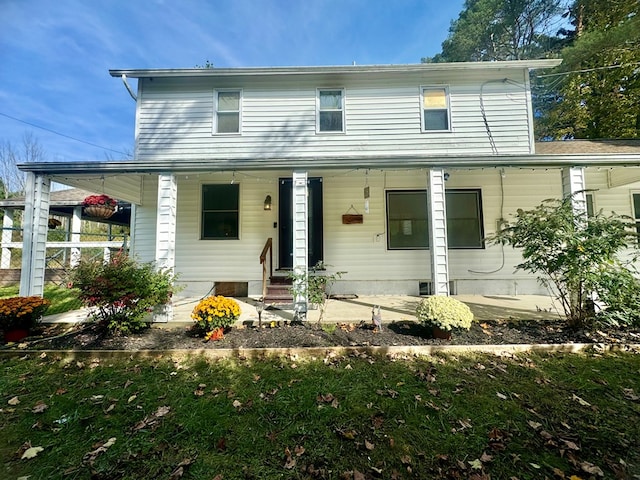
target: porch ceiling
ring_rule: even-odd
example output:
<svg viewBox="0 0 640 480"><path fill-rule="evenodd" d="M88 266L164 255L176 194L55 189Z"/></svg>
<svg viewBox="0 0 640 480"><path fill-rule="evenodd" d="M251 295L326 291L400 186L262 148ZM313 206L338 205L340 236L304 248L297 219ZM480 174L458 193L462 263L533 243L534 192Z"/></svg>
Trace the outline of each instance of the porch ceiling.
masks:
<svg viewBox="0 0 640 480"><path fill-rule="evenodd" d="M101 175L102 174L83 174L79 175L55 173L55 168L50 175L51 180L58 183L85 190L98 193L104 193L120 200L133 204L141 204L142 200L142 179L143 175L139 174L122 173L118 174L114 173Z"/></svg>

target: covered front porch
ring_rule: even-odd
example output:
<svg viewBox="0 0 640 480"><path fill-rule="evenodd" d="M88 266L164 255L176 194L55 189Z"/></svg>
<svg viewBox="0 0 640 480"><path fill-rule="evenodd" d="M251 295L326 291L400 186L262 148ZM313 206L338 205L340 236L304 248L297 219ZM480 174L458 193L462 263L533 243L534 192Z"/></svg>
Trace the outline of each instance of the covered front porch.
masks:
<svg viewBox="0 0 640 480"><path fill-rule="evenodd" d="M447 191L457 189L478 190L480 232L484 236L499 227L507 215L551 196L575 195L577 208L586 209L586 198L579 193L588 187L585 177L586 165L613 167L640 162L637 155L548 155L424 158L409 157L387 158L355 157L341 160L301 159L294 170L290 170L291 159L255 159L238 162L209 161L195 162L121 162L70 164L55 163L20 165L28 174L25 220L31 231L25 232L21 295L41 294L44 283L43 240L49 208L50 181L54 180L84 189L98 178L103 179L104 192L132 203L132 228L131 251L141 261L154 261L157 267L175 271L187 297L197 298L210 290L215 282L246 282L248 296L260 297L272 271L291 269L306 272L311 265L310 246L314 237L309 214L315 209L308 187L310 179L322 178L322 215L318 224L322 226L322 261L336 270L348 272L335 287L334 293L365 295L378 294L442 295L472 293L516 296L537 292L535 278L515 275L512 267L518 260L517 253L506 253L498 247L487 248L483 241L475 248L450 249L448 244ZM426 192L426 247L394 248L389 213L389 192L406 190ZM204 185L236 185L238 207L233 215L206 207ZM268 238L275 238L272 265L260 265L260 255ZM205 226L210 219L231 217L237 226L235 231L226 229L228 222L220 221L210 228ZM291 227L287 234L279 216L285 204L290 211ZM291 179L291 197L285 200L278 187L284 179ZM296 312L304 314L309 311L306 298L296 298ZM344 222L343 216L355 213L362 216L362 223ZM290 249L291 263L283 269L284 247ZM173 320L176 314L169 308L163 320ZM400 235L414 232L403 225Z"/></svg>

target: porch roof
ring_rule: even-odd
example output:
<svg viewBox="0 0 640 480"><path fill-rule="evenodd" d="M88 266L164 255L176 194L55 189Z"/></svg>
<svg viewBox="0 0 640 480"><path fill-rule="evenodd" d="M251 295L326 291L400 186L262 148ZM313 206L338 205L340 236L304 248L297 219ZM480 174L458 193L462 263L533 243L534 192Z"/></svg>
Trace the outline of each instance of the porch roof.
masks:
<svg viewBox="0 0 640 480"><path fill-rule="evenodd" d="M443 168L447 169L522 168L603 167L640 167L640 153L583 154L544 154L481 156L433 156L404 155L386 156L359 155L335 157L320 157L280 158L264 157L223 159L171 160L103 162L51 162L18 164L18 168L23 171L46 176L57 182L74 187L89 189L100 179L103 192L133 204L142 204L143 178L148 175L173 174L192 174L218 172L247 171L342 170ZM621 168L616 184L624 184L640 180L640 169Z"/></svg>
<svg viewBox="0 0 640 480"><path fill-rule="evenodd" d="M20 170L54 177L72 175L190 173L219 171L268 170L364 169L443 168L498 168L502 167L543 168L558 168L574 166L616 167L631 166L640 166L640 153L574 153L570 154L542 154L485 156L469 155L435 156L405 155L382 156L374 155L355 155L335 157L260 157L225 159L161 160L130 161L78 162L43 162L17 164Z"/></svg>

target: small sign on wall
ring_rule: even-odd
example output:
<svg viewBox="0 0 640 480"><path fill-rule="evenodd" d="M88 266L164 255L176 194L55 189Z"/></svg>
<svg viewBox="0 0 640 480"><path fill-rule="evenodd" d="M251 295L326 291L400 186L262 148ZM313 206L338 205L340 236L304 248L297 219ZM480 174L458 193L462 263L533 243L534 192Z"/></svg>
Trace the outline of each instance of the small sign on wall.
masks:
<svg viewBox="0 0 640 480"><path fill-rule="evenodd" d="M345 214L342 215L342 224L363 224L363 215L358 213L352 204ZM350 213L352 211L355 213Z"/></svg>

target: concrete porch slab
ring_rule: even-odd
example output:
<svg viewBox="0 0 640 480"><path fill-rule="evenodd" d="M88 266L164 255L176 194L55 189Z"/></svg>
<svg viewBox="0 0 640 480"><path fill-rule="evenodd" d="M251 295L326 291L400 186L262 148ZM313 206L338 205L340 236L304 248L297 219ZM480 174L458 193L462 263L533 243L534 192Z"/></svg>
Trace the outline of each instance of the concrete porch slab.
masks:
<svg viewBox="0 0 640 480"><path fill-rule="evenodd" d="M387 296L359 296L354 298L330 299L326 307L323 323L350 323L371 322L373 306L380 306L383 323L412 320L416 322L415 309L422 297L395 295ZM552 298L548 296L532 295L509 296L505 295L457 295L453 297L468 305L478 321L518 319L552 319L561 318L561 312L557 310ZM201 298L194 297L175 297L173 304L174 314L172 323L191 324L191 312ZM90 312L86 309L43 317L44 323L79 323L87 320ZM257 300L250 298L236 298L241 308L240 324L257 324L258 316L256 308ZM293 320L293 310L281 310L275 306L271 308L266 308L262 314L263 323ZM308 311L307 320L311 322L317 322L320 312L316 309Z"/></svg>

